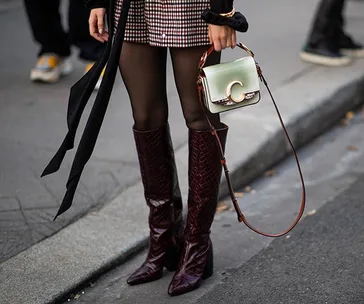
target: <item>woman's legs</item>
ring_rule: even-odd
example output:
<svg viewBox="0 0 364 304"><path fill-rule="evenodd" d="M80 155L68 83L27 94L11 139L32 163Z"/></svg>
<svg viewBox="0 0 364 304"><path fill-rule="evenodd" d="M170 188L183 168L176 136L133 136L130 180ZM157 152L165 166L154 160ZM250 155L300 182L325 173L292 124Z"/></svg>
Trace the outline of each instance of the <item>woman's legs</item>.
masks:
<svg viewBox="0 0 364 304"><path fill-rule="evenodd" d="M212 275L213 261L212 244L209 236L218 200L218 193L222 170L220 159L220 154L215 138L212 134L199 100L196 84L197 74L197 67L200 57L207 47L195 47L197 48L175 49L171 50L172 59L176 83L180 98L186 123L189 128L189 179L188 214L182 256L177 270L168 289L170 296L185 293L199 287L201 280ZM207 111L209 117L217 132L223 147L225 146L228 127L221 123L218 115L213 115ZM217 64L220 59L220 54L214 52L206 64Z"/></svg>
<svg viewBox="0 0 364 304"><path fill-rule="evenodd" d="M146 202L150 209L149 219L150 235L148 255L143 265L130 276L127 282L132 285L143 283L159 279L162 275L164 266L171 270L176 269L179 258L179 248L182 243L182 204L168 123L168 112L166 92L166 49L151 47L146 45L124 42L120 62L120 71L130 97L134 120L134 126L133 130L144 188Z"/></svg>
<svg viewBox="0 0 364 304"><path fill-rule="evenodd" d="M146 44L141 44L125 42L123 45L120 61L120 71L131 101L134 121L135 122L134 129L141 131L157 129L165 125L168 119L168 111L166 87L166 64L167 48L162 48L152 47Z"/></svg>
<svg viewBox="0 0 364 304"><path fill-rule="evenodd" d="M181 48L170 48L173 66L175 81L181 104L185 120L188 128L198 130L206 130L210 128L206 120L205 115L198 98L198 93L196 84L197 76L197 67L202 54L207 50L208 46L199 46L201 47ZM219 63L220 61L221 53L214 52L207 58L206 66ZM207 111L207 113L214 127L219 127L220 123L220 119L218 114L212 114Z"/></svg>

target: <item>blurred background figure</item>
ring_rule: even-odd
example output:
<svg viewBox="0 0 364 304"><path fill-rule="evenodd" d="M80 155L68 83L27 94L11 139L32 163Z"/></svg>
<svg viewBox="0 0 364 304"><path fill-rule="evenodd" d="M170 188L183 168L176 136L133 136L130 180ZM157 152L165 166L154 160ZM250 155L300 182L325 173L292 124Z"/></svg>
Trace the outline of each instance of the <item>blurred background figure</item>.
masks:
<svg viewBox="0 0 364 304"><path fill-rule="evenodd" d="M345 2L345 0L321 0L318 6L315 17L314 17L311 30L306 45L300 53L300 56L302 60L307 62L329 66L343 66L351 63L353 57L364 57L364 50L363 46L353 40L349 35L344 32L344 20L343 13Z"/></svg>
<svg viewBox="0 0 364 304"><path fill-rule="evenodd" d="M89 10L85 8L83 0L69 0L68 13L68 34L64 29L62 25L62 20L60 12L60 0L24 0L26 11L34 39L40 44L40 49L38 55L38 60L32 69L30 75L30 80L47 83L55 83L63 76L70 74L73 69L70 59L72 45L76 46L79 50L79 58L85 62L85 73L92 67L93 63L101 57L105 46L90 36L88 26ZM96 86L96 90L99 87L101 78Z"/></svg>

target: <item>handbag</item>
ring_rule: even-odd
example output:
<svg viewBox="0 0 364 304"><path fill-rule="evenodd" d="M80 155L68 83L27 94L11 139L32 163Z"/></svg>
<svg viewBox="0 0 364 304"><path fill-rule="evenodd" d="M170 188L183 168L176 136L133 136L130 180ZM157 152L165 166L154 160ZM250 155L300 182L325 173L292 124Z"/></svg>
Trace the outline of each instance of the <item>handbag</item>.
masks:
<svg viewBox="0 0 364 304"><path fill-rule="evenodd" d="M301 218L304 212L306 200L306 193L304 180L297 153L287 131L276 103L266 80L258 63L255 61L254 54L248 47L241 43L236 44L249 55L233 61L213 65L204 68L207 58L214 49L212 45L202 56L198 65L197 87L199 94L199 100L206 114L206 109L213 113L219 113L255 104L261 100L260 83L263 82L271 98L283 130L294 155L296 162L302 186L302 195L300 208L297 216L289 228L280 233L274 234L270 233L266 233L252 226L247 220L241 210L234 192L221 142L215 129L207 114L206 118L211 129L211 133L216 139L220 155L220 159L225 175L231 199L239 221L244 223L248 228L261 235L269 237L280 237L290 232L297 224Z"/></svg>
<svg viewBox="0 0 364 304"><path fill-rule="evenodd" d="M251 51L241 44L237 46L244 48L250 56L240 58L236 60L224 63L216 64L211 66L205 67L204 66L208 56L212 51L212 49L204 53L199 64L199 81L202 86L203 98L204 104L211 113L219 113L246 106L256 104L261 100L259 76L257 72L257 66Z"/></svg>

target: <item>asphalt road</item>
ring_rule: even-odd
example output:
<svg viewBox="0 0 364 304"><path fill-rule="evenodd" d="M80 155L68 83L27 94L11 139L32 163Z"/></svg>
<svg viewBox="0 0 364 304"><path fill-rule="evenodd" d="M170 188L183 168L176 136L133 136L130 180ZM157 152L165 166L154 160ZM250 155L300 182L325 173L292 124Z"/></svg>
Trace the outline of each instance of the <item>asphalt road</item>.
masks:
<svg viewBox="0 0 364 304"><path fill-rule="evenodd" d="M202 304L218 303L275 304L309 304L357 304L364 303L364 201L364 175L360 175L357 181L340 195L324 206L315 214L307 218L291 233L289 238L284 238L274 241L266 248L256 255L210 292L203 296L197 303Z"/></svg>
<svg viewBox="0 0 364 304"><path fill-rule="evenodd" d="M228 199L221 202L221 206L228 206L217 213L212 229L212 237L215 253L215 275L204 282L198 290L181 296L172 298L167 295L167 290L172 274L167 272L161 280L148 284L130 287L125 281L129 274L141 264L145 256L144 252L95 281L91 282L88 287L68 296L71 303L140 304L156 303L160 304L201 303L267 303L271 304L286 303L304 304L313 303L357 304L364 303L363 291L363 276L364 224L363 217L364 173L364 111L312 142L299 153L307 187L307 203L305 217L293 231L286 237L274 240L256 235L241 224L237 223L235 214ZM269 173L270 177L264 177L252 184L250 189L240 189L239 203L247 218L256 226L267 232L277 232L288 226L297 212L300 200L300 185L293 159L289 159Z"/></svg>

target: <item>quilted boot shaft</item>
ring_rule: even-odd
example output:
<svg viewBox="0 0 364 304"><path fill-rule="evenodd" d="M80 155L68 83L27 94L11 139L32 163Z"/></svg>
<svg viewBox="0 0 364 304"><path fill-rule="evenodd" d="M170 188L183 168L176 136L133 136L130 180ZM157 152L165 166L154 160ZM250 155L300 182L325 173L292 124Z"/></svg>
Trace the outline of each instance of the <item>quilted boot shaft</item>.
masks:
<svg viewBox="0 0 364 304"><path fill-rule="evenodd" d="M181 260L177 270L170 284L168 292L173 296L188 292L195 289L200 286L201 280L212 275L213 262L212 245L210 239L210 230L216 210L218 200L219 186L221 178L222 167L220 159L220 153L216 142L216 138L212 136L211 131L202 131L190 130L189 139L189 182L188 213L187 222L185 230L185 240ZM226 125L217 132L224 150L228 128Z"/></svg>
<svg viewBox="0 0 364 304"><path fill-rule="evenodd" d="M159 279L162 275L164 266L171 270L175 270L179 260L183 239L182 212L182 204L181 195L178 182L173 149L168 124L159 129L150 131L140 131L134 130L134 135L139 161L141 174L146 202L150 209L149 218L150 237L149 242L149 248L146 260L141 267L130 276L127 281L130 285L145 283Z"/></svg>

